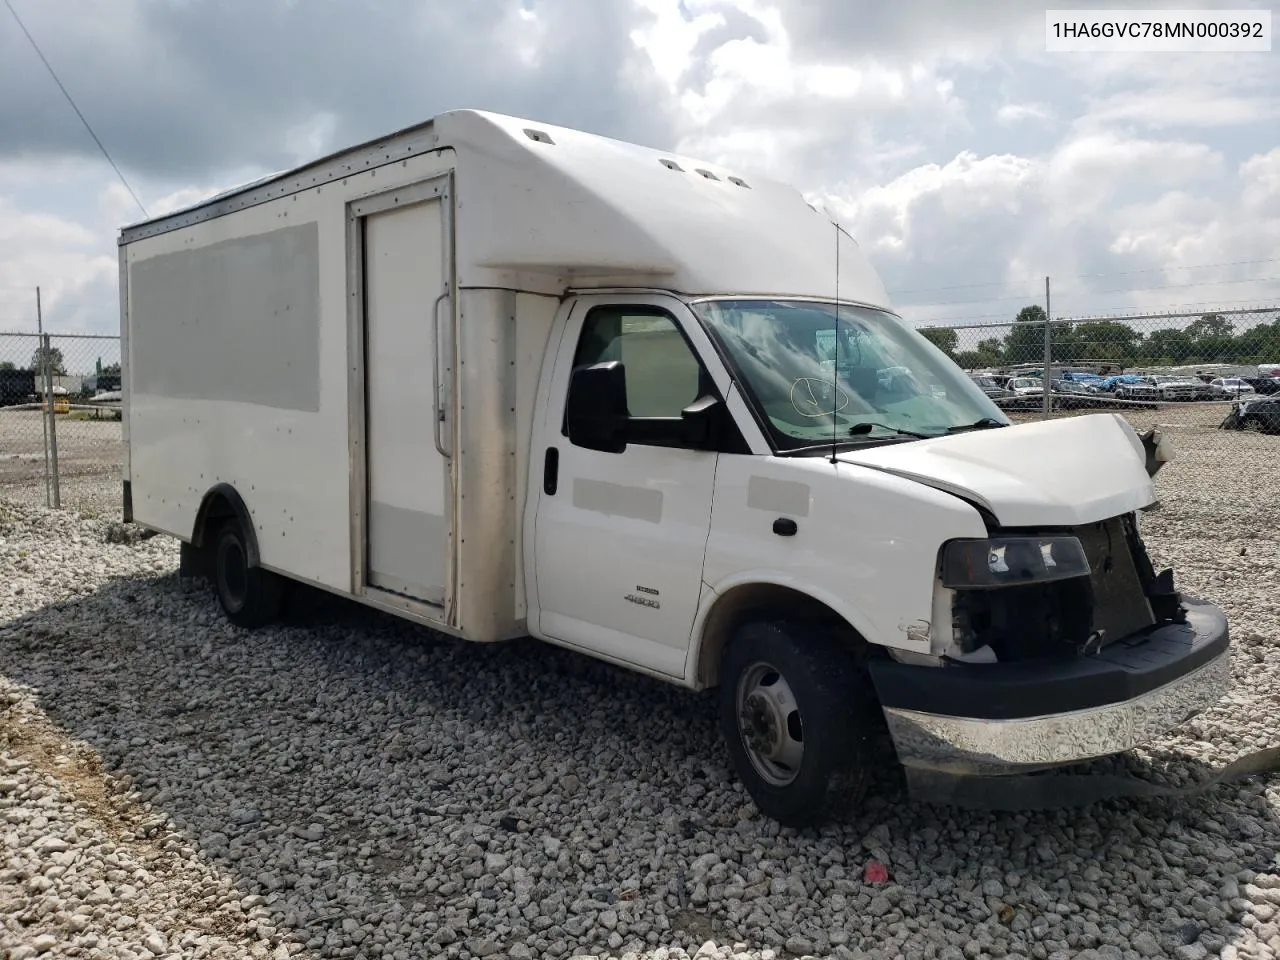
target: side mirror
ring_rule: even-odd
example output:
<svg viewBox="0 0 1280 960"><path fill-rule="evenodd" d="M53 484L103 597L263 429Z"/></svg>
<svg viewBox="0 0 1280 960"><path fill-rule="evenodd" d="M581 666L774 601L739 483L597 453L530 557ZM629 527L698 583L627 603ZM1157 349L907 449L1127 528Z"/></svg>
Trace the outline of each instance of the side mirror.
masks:
<svg viewBox="0 0 1280 960"><path fill-rule="evenodd" d="M721 434L727 409L720 399L712 395L705 395L681 411L681 438L684 443L692 447L707 447L715 445Z"/></svg>
<svg viewBox="0 0 1280 960"><path fill-rule="evenodd" d="M629 417L626 388L625 367L619 361L609 361L575 369L571 376L566 409L566 424L570 441L576 446L612 453L622 453L626 448Z"/></svg>

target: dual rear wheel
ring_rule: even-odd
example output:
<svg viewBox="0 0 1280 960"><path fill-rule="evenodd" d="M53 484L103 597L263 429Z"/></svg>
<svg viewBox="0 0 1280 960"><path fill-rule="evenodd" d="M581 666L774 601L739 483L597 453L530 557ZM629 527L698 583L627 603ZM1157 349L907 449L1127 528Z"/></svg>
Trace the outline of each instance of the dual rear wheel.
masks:
<svg viewBox="0 0 1280 960"><path fill-rule="evenodd" d="M266 625L277 618L281 610L284 591L283 578L258 566L251 566L248 535L239 519L231 518L220 522L211 543L211 576L218 601L229 621L239 627L252 629Z"/></svg>

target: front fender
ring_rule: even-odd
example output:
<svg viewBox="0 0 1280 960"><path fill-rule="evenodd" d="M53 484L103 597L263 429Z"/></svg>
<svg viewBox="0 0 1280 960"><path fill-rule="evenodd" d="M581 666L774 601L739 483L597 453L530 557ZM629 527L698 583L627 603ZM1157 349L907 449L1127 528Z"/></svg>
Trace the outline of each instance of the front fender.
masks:
<svg viewBox="0 0 1280 960"><path fill-rule="evenodd" d="M780 570L768 569L749 569L724 578L715 584L705 583L694 620L684 673L686 684L695 688L701 685L699 676L703 653L708 640L708 624L718 604L737 589L754 587L781 588L794 592L822 605L844 621L868 643L879 645L902 646L908 644L906 632L910 624L903 622L901 636L897 638L878 636L876 628L865 612L848 599Z"/></svg>
<svg viewBox="0 0 1280 960"><path fill-rule="evenodd" d="M704 660L708 619L718 598L750 583L784 588L823 604L859 632L869 644L928 653L938 550L948 539L986 536L987 529L979 510L956 495L886 471L822 458L763 458L721 454L718 465L710 531L703 568L704 589L693 622L685 674L698 679ZM779 519L792 523L778 527Z"/></svg>

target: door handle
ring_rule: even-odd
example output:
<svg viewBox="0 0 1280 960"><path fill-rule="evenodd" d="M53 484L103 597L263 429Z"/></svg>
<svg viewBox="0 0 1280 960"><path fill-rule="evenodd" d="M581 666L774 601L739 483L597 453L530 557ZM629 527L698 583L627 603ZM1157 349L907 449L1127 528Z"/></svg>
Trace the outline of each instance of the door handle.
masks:
<svg viewBox="0 0 1280 960"><path fill-rule="evenodd" d="M432 310L432 330L435 359L433 373L433 390L434 396L433 427L435 447L442 457L448 459L450 455L446 449L442 437L442 426L446 420L447 401L445 395L445 387L441 373L442 358L441 353L440 318L442 303L451 302L447 285L445 291L438 296L434 302ZM448 386L452 386L452 378Z"/></svg>
<svg viewBox="0 0 1280 960"><path fill-rule="evenodd" d="M543 486L545 494L552 496L556 494L558 485L558 449L550 446L546 451L544 459L544 473Z"/></svg>

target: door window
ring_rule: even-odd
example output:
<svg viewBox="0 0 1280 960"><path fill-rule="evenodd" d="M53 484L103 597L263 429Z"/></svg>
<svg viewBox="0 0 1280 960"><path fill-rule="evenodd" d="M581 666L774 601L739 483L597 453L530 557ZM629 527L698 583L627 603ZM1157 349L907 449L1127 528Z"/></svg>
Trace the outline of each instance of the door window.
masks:
<svg viewBox="0 0 1280 960"><path fill-rule="evenodd" d="M620 361L625 367L628 411L633 419L679 419L683 410L702 396L715 392L709 377L672 317L661 309L641 306L606 306L594 308L585 319L575 354L574 367L613 361Z"/></svg>

